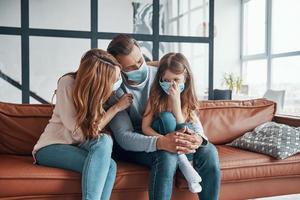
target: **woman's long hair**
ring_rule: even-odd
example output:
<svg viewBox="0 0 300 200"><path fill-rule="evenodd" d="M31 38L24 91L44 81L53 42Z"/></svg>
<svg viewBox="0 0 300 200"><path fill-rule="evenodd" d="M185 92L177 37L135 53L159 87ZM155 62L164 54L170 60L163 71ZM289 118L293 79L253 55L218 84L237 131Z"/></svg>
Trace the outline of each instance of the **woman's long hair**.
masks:
<svg viewBox="0 0 300 200"><path fill-rule="evenodd" d="M185 79L185 88L181 94L181 108L188 121L195 119L193 113L197 110L198 106L198 101L195 93L194 84L192 73L188 62L186 58L183 54L179 53L169 53L161 58L156 76L150 91L150 100L151 112L156 116L161 112L167 110L168 96L163 90L160 86L159 81L162 81L162 78L167 70L169 70L173 73L180 74L184 73ZM145 113L146 116L149 113Z"/></svg>
<svg viewBox="0 0 300 200"><path fill-rule="evenodd" d="M70 75L75 78L75 83L73 93L73 99L76 110L76 120L77 128L81 128L86 139L94 138L98 136L98 124L100 123L101 119L105 113L103 106L103 104L107 101L111 94L116 75L116 67L120 67L120 65L114 57L105 51L100 49L91 49L85 53L81 59L80 63L79 68L77 72L65 74Z"/></svg>

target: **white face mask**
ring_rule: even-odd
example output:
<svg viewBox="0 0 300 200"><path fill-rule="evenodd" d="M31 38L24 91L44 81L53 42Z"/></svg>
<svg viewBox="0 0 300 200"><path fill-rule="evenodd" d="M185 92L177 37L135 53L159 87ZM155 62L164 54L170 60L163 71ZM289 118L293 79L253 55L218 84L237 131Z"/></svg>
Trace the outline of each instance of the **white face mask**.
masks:
<svg viewBox="0 0 300 200"><path fill-rule="evenodd" d="M171 82L163 81L159 81L159 83L164 92L169 95L169 90L172 86L172 83ZM180 93L184 91L183 90L185 89L185 83L180 83L179 82L178 87Z"/></svg>
<svg viewBox="0 0 300 200"><path fill-rule="evenodd" d="M123 82L121 76L118 81L114 83L113 87L113 91L114 91L118 90L122 83Z"/></svg>

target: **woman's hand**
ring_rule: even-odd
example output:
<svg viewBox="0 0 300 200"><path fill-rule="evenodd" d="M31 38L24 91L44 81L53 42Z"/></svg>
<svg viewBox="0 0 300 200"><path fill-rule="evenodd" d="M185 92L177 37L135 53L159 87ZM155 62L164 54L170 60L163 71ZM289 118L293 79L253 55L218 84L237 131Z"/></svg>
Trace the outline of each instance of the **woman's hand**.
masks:
<svg viewBox="0 0 300 200"><path fill-rule="evenodd" d="M124 94L120 99L114 106L117 110L118 112L124 110L129 107L132 103L133 102L133 98L132 94Z"/></svg>
<svg viewBox="0 0 300 200"><path fill-rule="evenodd" d="M93 126L98 126L98 130L101 131L102 131L105 126L109 123L118 112L123 110L127 108L132 104L133 98L131 94L124 94L117 103L110 107L102 118L99 124L93 124Z"/></svg>

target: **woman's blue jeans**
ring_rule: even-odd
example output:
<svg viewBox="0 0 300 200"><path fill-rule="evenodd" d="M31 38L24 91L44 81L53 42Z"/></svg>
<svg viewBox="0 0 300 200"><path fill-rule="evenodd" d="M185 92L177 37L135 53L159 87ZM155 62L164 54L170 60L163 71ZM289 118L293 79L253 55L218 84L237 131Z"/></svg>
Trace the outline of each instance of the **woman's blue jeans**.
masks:
<svg viewBox="0 0 300 200"><path fill-rule="evenodd" d="M158 151L150 153L126 151L119 146L115 144L115 153L117 158L147 166L151 169L149 184L149 200L170 200L171 198L173 187L173 181L175 173L177 169L178 156L177 154L164 151ZM214 145L208 142L207 144L197 149L193 155L189 154L187 158L193 159L193 166L202 178L201 187L202 185L202 190L198 195L201 200L218 200L218 198L220 187L220 171L218 154ZM156 130L161 134L166 134L175 131L175 129L181 127L176 125L176 120L171 112L163 112L153 121L152 128Z"/></svg>
<svg viewBox="0 0 300 200"><path fill-rule="evenodd" d="M109 135L104 134L95 139L89 140L78 146L63 144L54 144L44 147L37 151L36 156L37 163L41 165L60 168L81 173L82 200L109 200L115 180L117 167L115 161L111 157L113 141Z"/></svg>

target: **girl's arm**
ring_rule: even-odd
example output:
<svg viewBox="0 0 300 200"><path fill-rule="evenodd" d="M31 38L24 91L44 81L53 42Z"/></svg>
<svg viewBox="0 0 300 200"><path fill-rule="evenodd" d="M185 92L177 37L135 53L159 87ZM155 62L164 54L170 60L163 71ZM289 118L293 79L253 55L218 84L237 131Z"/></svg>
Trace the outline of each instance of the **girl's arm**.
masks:
<svg viewBox="0 0 300 200"><path fill-rule="evenodd" d="M152 129L151 125L153 120L153 112L151 110L150 101L148 101L147 104L145 112L146 116L145 115L143 116L142 125L142 130L145 135L150 136L160 136L162 135L156 132L156 131Z"/></svg>
<svg viewBox="0 0 300 200"><path fill-rule="evenodd" d="M190 128L192 132L196 134L193 136L201 137L202 139L202 143L201 145L203 146L207 144L208 143L208 139L205 134L204 131L203 127L196 112L193 112L192 114L193 118L193 122L189 124L189 130Z"/></svg>
<svg viewBox="0 0 300 200"><path fill-rule="evenodd" d="M186 122L185 118L182 112L181 105L180 93L179 90L178 85L174 80L172 87L170 88L169 95L170 99L172 103L172 112L176 119L177 124L181 124Z"/></svg>
<svg viewBox="0 0 300 200"><path fill-rule="evenodd" d="M132 95L130 94L124 94L119 101L108 109L98 125L98 130L101 131L112 119L117 113L129 107L132 103Z"/></svg>
<svg viewBox="0 0 300 200"><path fill-rule="evenodd" d="M181 105L175 102L173 102L173 113L176 119L176 123L179 124L185 123L185 121L186 121L182 112Z"/></svg>

